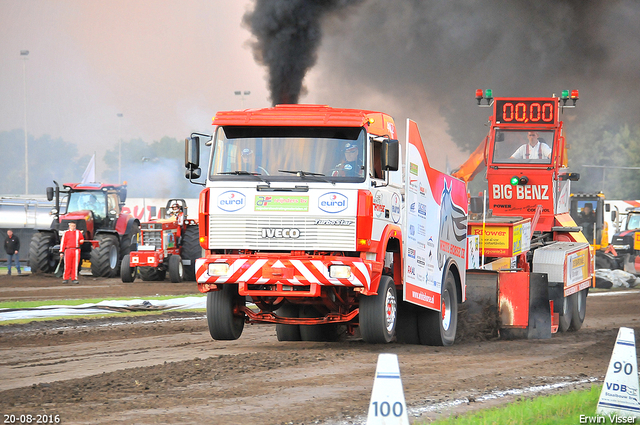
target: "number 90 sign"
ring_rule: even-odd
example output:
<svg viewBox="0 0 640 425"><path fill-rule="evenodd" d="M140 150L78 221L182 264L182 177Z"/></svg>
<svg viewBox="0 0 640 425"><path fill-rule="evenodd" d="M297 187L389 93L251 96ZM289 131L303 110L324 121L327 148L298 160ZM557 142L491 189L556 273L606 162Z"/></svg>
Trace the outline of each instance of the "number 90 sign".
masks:
<svg viewBox="0 0 640 425"><path fill-rule="evenodd" d="M526 100L497 100L495 104L496 123L513 124L555 124L555 100L550 100L546 101L542 100L538 101Z"/></svg>

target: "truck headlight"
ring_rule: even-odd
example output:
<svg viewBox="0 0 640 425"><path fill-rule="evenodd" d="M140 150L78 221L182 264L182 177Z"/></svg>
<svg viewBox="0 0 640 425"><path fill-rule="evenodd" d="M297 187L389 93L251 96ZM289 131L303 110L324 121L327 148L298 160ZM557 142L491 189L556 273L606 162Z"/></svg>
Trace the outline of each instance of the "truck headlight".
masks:
<svg viewBox="0 0 640 425"><path fill-rule="evenodd" d="M628 245L613 245L614 249L619 250L626 250L630 249L630 245L626 244Z"/></svg>
<svg viewBox="0 0 640 425"><path fill-rule="evenodd" d="M352 274L351 271L351 267L348 265L330 265L329 268L329 274L331 278L346 279L350 278Z"/></svg>
<svg viewBox="0 0 640 425"><path fill-rule="evenodd" d="M225 263L210 263L208 266L208 274L211 276L223 276L228 274L229 268L229 264Z"/></svg>

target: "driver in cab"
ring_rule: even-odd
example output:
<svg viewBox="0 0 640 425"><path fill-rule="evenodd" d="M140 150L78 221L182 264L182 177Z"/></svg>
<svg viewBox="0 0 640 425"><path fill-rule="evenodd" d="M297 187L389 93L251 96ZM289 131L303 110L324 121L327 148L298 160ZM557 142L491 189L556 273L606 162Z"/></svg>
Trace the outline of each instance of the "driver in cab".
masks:
<svg viewBox="0 0 640 425"><path fill-rule="evenodd" d="M541 139L539 137L538 133L534 131L530 131L526 134L529 142L519 147L512 155L511 158L516 159L523 159L527 160L534 159L549 159L552 151L550 147Z"/></svg>
<svg viewBox="0 0 640 425"><path fill-rule="evenodd" d="M359 154L359 147L354 143L347 142L344 146L344 158L341 163L337 164L331 176L356 177L363 177L364 172L358 160Z"/></svg>

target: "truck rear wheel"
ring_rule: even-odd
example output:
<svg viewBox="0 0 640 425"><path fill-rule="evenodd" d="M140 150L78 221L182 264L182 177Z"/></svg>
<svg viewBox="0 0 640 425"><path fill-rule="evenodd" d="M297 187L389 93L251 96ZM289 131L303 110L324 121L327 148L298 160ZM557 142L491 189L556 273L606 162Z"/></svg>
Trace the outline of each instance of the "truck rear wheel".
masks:
<svg viewBox="0 0 640 425"><path fill-rule="evenodd" d="M166 276L166 270L153 267L139 267L139 272L141 277L143 281L164 281Z"/></svg>
<svg viewBox="0 0 640 425"><path fill-rule="evenodd" d="M405 344L420 344L417 316L419 307L414 304L404 301L399 301L397 315L396 338L398 343Z"/></svg>
<svg viewBox="0 0 640 425"><path fill-rule="evenodd" d="M181 254L184 259L189 261L190 264L184 266L184 280L191 281L195 281L196 279L195 263L196 259L203 257L199 239L199 227L196 225L191 225L186 227L182 240L182 249Z"/></svg>
<svg viewBox="0 0 640 425"><path fill-rule="evenodd" d="M441 300L441 311L436 311L428 309L422 309L418 314L418 331L421 345L444 346L448 346L454 344L457 330L458 309L457 296L455 281L453 274L449 271L443 284Z"/></svg>
<svg viewBox="0 0 640 425"><path fill-rule="evenodd" d="M367 343L387 343L391 341L395 334L397 319L397 302L396 291L393 279L385 275L381 277L377 295L363 296L360 299L360 329L362 337Z"/></svg>
<svg viewBox="0 0 640 425"><path fill-rule="evenodd" d="M562 304L562 308L559 317L559 324L558 329L560 332L564 332L568 331L571 325L572 321L573 312L574 306L573 299L570 295L570 297L563 297Z"/></svg>
<svg viewBox="0 0 640 425"><path fill-rule="evenodd" d="M178 283L182 282L183 278L184 271L181 257L175 254L170 256L169 261L169 271L170 281L173 283Z"/></svg>
<svg viewBox="0 0 640 425"><path fill-rule="evenodd" d="M123 258L121 263L120 274L122 282L129 283L134 282L136 277L137 271L136 267L130 267L130 254L126 254Z"/></svg>
<svg viewBox="0 0 640 425"><path fill-rule="evenodd" d="M119 267L119 244L117 239L114 235L108 234L98 234L95 239L100 242L100 246L92 249L90 257L91 263L91 269L93 276L100 277L105 277L109 278L117 276L120 271Z"/></svg>
<svg viewBox="0 0 640 425"><path fill-rule="evenodd" d="M208 326L211 337L215 340L236 340L241 336L244 326L244 312L235 313L236 307L245 305L245 298L239 295L237 285L229 284L224 284L220 290L207 293L207 316Z"/></svg>
<svg viewBox="0 0 640 425"><path fill-rule="evenodd" d="M276 324L276 332L278 341L301 341L300 327L299 325L281 324ZM297 305L286 302L275 312L278 316L286 318L294 318L299 317L300 309Z"/></svg>
<svg viewBox="0 0 640 425"><path fill-rule="evenodd" d="M316 325L299 325L301 341L336 341L338 338L338 324L318 324ZM313 318L322 316L317 309L311 306L303 306L300 310L300 318Z"/></svg>
<svg viewBox="0 0 640 425"><path fill-rule="evenodd" d="M54 234L47 232L37 232L32 237L29 248L29 265L34 273L42 272L45 273L50 273L54 271L59 260L59 256L55 256L50 250L50 247L55 245Z"/></svg>
<svg viewBox="0 0 640 425"><path fill-rule="evenodd" d="M586 314L586 302L589 288L587 288L572 295L573 310L572 313L570 331L578 331L581 327L584 321Z"/></svg>

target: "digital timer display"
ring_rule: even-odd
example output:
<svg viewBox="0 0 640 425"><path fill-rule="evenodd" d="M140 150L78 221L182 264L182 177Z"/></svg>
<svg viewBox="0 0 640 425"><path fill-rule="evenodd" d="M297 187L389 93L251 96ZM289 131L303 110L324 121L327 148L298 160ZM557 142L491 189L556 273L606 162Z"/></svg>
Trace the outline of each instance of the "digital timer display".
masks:
<svg viewBox="0 0 640 425"><path fill-rule="evenodd" d="M522 124L526 125L535 124L555 124L556 118L556 100L509 100L502 99L495 101L495 107L496 123L513 124Z"/></svg>

